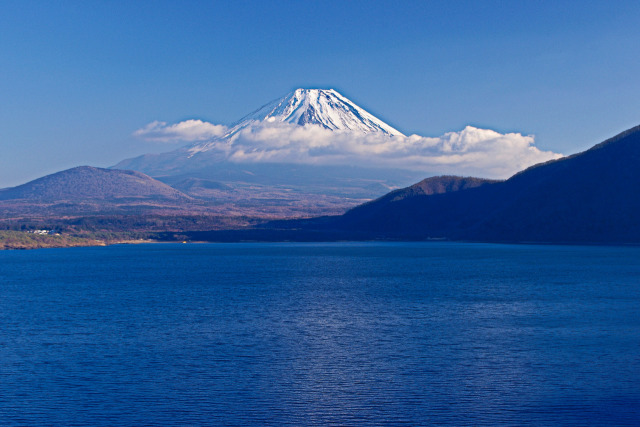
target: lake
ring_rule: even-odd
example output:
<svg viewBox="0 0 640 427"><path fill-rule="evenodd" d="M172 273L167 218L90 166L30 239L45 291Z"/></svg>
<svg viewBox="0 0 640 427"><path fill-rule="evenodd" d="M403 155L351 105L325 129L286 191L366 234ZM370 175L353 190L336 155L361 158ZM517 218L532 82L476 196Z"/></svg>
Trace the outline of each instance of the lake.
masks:
<svg viewBox="0 0 640 427"><path fill-rule="evenodd" d="M529 246L427 242L419 243L231 244L158 244L0 252L0 419L3 425L422 425L638 425L640 421L640 247Z"/></svg>

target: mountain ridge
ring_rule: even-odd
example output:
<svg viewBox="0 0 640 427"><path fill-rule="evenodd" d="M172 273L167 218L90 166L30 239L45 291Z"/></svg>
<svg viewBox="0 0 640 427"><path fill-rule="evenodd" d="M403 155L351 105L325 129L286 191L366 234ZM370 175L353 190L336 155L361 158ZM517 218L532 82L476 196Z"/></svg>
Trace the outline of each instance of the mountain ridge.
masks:
<svg viewBox="0 0 640 427"><path fill-rule="evenodd" d="M428 194L415 191L418 184L396 191L354 208L340 216L291 222L289 229L316 230L344 236L356 234L360 236L408 239L442 238L456 240L504 242L589 242L640 242L640 197L637 192L640 179L640 125L620 133L580 153L527 168L504 181L486 183L469 188ZM273 226L288 228L282 222Z"/></svg>
<svg viewBox="0 0 640 427"><path fill-rule="evenodd" d="M44 176L15 187L0 189L0 212L7 214L22 213L26 214L67 215L83 214L89 212L137 212L152 209L198 209L198 203L191 197L163 183L137 171L99 168L88 166L80 166Z"/></svg>
<svg viewBox="0 0 640 427"><path fill-rule="evenodd" d="M363 135L374 134L390 138L403 134L366 111L333 89L296 89L285 96L264 105L231 125L225 134L206 141L193 143L165 153L147 154L119 162L113 168L138 170L171 185L193 197L214 202L220 200L251 205L253 209L263 211L265 204L270 204L271 211L298 199L302 205L314 206L306 213L310 215L338 213L341 208L347 209L363 201L383 195L386 189L404 186L424 176L423 172L386 167L375 167L369 164L356 166L347 164L331 165L320 165L271 161L234 161L227 155L244 130L265 125L268 132L270 126L300 127L315 126L338 133ZM204 189L200 186L183 184L189 178L217 182L219 189ZM241 194L241 200L234 201L234 194ZM297 215L305 211L288 209Z"/></svg>
<svg viewBox="0 0 640 427"><path fill-rule="evenodd" d="M191 198L175 189L140 172L129 170L108 169L89 166L78 166L38 178L21 185L0 190L0 200L25 199L31 199L45 201L100 199L107 199L127 197L140 197L163 198L174 200L190 200Z"/></svg>

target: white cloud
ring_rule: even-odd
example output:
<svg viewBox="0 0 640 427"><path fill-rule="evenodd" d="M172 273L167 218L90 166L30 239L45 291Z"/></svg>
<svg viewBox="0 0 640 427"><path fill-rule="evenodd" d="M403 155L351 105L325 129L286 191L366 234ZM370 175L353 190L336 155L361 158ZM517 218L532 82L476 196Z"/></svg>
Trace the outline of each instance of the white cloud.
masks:
<svg viewBox="0 0 640 427"><path fill-rule="evenodd" d="M228 139L218 139L191 147L190 151L195 155L200 151L212 150L225 155L228 160L236 162L287 162L309 164L340 164L397 168L419 170L431 175L440 174L472 175L485 177L506 178L519 171L534 164L558 158L563 156L549 151L542 151L535 147L534 136L517 133L501 134L492 130L480 129L468 126L461 131L447 133L439 137L423 137L418 135L389 137L381 134L357 134L328 130L316 125L299 125L277 122L258 122L241 130Z"/></svg>
<svg viewBox="0 0 640 427"><path fill-rule="evenodd" d="M142 139L155 142L191 142L204 141L224 135L227 129L226 126L214 124L200 120L187 120L175 124L169 125L165 122L159 121L155 121L148 124L142 128L135 131L133 135Z"/></svg>

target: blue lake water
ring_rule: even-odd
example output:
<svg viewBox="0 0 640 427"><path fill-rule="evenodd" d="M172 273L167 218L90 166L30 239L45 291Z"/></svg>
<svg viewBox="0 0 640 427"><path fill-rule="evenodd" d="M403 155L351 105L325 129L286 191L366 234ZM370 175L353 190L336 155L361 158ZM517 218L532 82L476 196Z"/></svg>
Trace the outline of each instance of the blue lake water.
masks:
<svg viewBox="0 0 640 427"><path fill-rule="evenodd" d="M497 425L640 425L640 248L437 243L225 244L165 244L0 252L0 425L367 425Z"/></svg>

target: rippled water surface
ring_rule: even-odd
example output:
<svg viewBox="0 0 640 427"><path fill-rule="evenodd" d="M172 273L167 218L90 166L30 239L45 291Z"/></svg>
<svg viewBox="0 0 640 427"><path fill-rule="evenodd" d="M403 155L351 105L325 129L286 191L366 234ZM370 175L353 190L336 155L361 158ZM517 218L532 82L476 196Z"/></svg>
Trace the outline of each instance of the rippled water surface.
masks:
<svg viewBox="0 0 640 427"><path fill-rule="evenodd" d="M240 244L148 245L0 252L0 425L322 425L326 424L575 425L640 425L640 248L484 245L447 243L334 243L330 244Z"/></svg>

